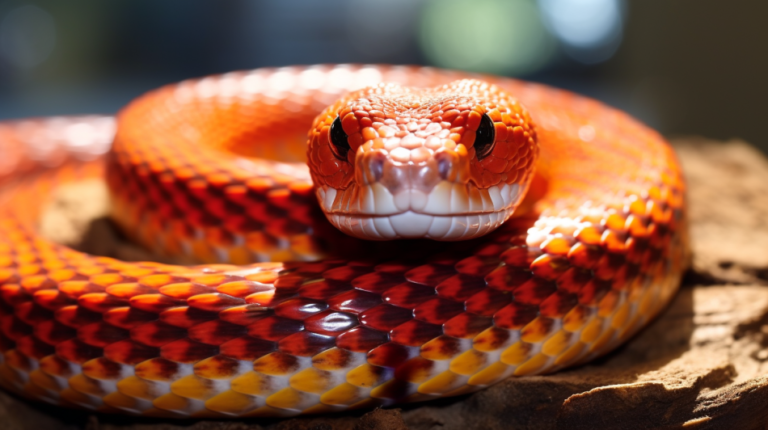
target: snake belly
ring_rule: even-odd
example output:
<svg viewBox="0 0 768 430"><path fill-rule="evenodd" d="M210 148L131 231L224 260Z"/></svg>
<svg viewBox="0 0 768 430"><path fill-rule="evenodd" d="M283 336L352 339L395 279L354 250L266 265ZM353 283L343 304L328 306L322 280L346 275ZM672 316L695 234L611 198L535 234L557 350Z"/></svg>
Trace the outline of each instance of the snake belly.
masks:
<svg viewBox="0 0 768 430"><path fill-rule="evenodd" d="M684 182L675 154L661 136L620 111L564 91L516 80L419 67L327 65L238 72L170 85L141 97L118 115L116 122L110 117L42 118L0 124L0 385L33 400L99 411L163 417L252 417L323 413L430 399L475 391L513 376L543 374L585 362L618 346L650 321L673 297L688 261ZM348 91L387 81L410 86L435 86L466 77L483 79L520 99L536 122L541 155L535 169L542 184L523 212L488 235L467 241L448 243L422 241L372 243L350 238L333 229L319 210L304 159L307 130L318 113ZM60 184L105 175L112 194L113 219L132 238L161 255L174 255L199 266L124 261L85 254L51 242L36 233L44 197Z"/></svg>

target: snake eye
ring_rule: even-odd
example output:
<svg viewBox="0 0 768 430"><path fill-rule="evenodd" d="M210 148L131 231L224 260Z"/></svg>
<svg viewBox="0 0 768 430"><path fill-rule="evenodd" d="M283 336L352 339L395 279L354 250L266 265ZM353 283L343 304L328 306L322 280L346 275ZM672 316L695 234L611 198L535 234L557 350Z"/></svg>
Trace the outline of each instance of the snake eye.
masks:
<svg viewBox="0 0 768 430"><path fill-rule="evenodd" d="M486 114L483 114L481 121L477 130L474 146L478 160L483 159L491 153L495 145L495 129L494 124L490 117Z"/></svg>
<svg viewBox="0 0 768 430"><path fill-rule="evenodd" d="M332 124L330 130L330 140L332 144L332 151L337 158L344 161L347 161L347 155L350 149L347 135L343 129L340 117L337 117Z"/></svg>

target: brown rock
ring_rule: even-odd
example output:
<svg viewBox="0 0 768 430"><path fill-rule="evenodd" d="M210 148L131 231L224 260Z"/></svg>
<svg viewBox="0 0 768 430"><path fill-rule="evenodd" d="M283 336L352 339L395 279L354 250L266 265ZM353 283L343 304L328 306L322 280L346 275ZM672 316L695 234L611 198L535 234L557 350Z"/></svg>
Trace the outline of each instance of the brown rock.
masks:
<svg viewBox="0 0 768 430"><path fill-rule="evenodd" d="M690 220L694 254L693 266L675 300L659 318L627 344L607 356L588 365L547 376L510 379L472 395L411 405L398 409L353 412L335 416L306 417L283 420L205 421L162 421L90 414L25 402L0 392L0 429L44 428L49 429L130 430L355 429L645 429L649 428L732 429L767 428L768 419L768 233L768 161L758 151L741 142L717 143L694 138L675 141L689 181ZM60 240L75 242L77 237L86 238L80 246L123 258L146 258L145 254L120 239L103 218L90 223L66 219L47 221L80 228L80 233ZM58 217L77 204L53 203L59 209L47 215ZM65 198L89 193L83 188Z"/></svg>

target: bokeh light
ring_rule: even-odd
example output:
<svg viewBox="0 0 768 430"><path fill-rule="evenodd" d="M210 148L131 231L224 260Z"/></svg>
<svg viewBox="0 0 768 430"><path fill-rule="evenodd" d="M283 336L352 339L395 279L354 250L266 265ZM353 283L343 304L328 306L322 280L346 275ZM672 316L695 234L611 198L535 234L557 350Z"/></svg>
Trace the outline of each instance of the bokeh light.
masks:
<svg viewBox="0 0 768 430"><path fill-rule="evenodd" d="M604 61L611 57L619 47L622 38L624 5L622 0L538 0L544 22L549 30L562 42L564 50L569 56L578 61L587 64L592 64Z"/></svg>
<svg viewBox="0 0 768 430"><path fill-rule="evenodd" d="M419 38L424 53L436 65L451 68L519 76L532 73L547 65L556 52L556 42L544 26L538 9L533 0L430 0L424 6Z"/></svg>
<svg viewBox="0 0 768 430"><path fill-rule="evenodd" d="M56 42L56 29L54 19L48 12L34 5L22 5L8 12L0 22L0 56L8 63L22 70L32 69L45 61L53 52Z"/></svg>
<svg viewBox="0 0 768 430"><path fill-rule="evenodd" d="M414 0L346 0L348 40L359 56L374 62L393 62L401 52L407 51L412 43L421 5L421 2Z"/></svg>

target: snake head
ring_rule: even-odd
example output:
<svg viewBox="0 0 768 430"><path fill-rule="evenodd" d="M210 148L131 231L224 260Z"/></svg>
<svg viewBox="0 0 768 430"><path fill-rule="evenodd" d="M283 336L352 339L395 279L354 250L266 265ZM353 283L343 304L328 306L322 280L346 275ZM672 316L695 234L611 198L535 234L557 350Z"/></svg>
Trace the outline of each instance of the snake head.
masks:
<svg viewBox="0 0 768 430"><path fill-rule="evenodd" d="M308 158L310 171L320 205L330 222L345 233L365 239L428 238L439 240L465 240L488 233L508 219L519 205L531 181L538 150L535 128L528 113L517 100L494 86L478 80L462 80L434 88L411 88L387 83L350 93L324 110L315 120L309 134Z"/></svg>

